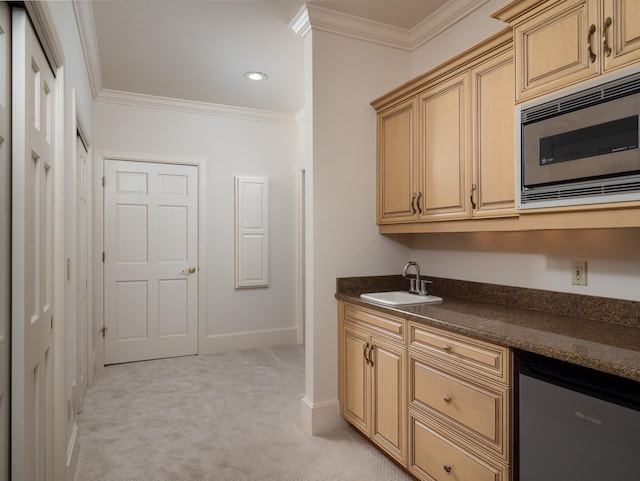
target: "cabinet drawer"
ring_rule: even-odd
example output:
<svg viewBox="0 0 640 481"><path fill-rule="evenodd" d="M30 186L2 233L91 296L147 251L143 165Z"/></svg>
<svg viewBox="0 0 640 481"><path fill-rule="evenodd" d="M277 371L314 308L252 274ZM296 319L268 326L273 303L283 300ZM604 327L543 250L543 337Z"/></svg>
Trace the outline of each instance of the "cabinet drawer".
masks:
<svg viewBox="0 0 640 481"><path fill-rule="evenodd" d="M491 463L473 453L472 451L453 441L450 437L443 434L418 414L410 411L410 439L409 470L424 480L435 481L467 480L474 481L505 481L509 479L508 467L497 463Z"/></svg>
<svg viewBox="0 0 640 481"><path fill-rule="evenodd" d="M344 304L344 319L361 326L377 334L381 334L397 341L405 342L405 322L403 319L387 315L383 313L360 306L349 304Z"/></svg>
<svg viewBox="0 0 640 481"><path fill-rule="evenodd" d="M509 376L510 356L508 348L477 340L416 323L410 323L409 346L419 352L423 352L437 357L481 375L497 380L505 384L509 384Z"/></svg>
<svg viewBox="0 0 640 481"><path fill-rule="evenodd" d="M456 375L410 354L410 383L409 404L414 408L419 408L435 418L445 422L471 442L483 448L487 448L505 460L509 459L505 440L508 436L507 425L505 421L508 410L509 390Z"/></svg>

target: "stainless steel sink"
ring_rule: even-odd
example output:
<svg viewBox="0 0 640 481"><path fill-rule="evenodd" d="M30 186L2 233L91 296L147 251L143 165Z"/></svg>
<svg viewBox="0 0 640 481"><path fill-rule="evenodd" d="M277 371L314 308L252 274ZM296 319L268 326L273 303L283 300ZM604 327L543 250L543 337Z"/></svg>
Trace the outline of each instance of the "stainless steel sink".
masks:
<svg viewBox="0 0 640 481"><path fill-rule="evenodd" d="M441 297L430 295L421 295L415 294L405 291L391 291L389 292L381 292L360 294L360 297L365 300L381 304L395 306L428 303L438 303L444 301Z"/></svg>

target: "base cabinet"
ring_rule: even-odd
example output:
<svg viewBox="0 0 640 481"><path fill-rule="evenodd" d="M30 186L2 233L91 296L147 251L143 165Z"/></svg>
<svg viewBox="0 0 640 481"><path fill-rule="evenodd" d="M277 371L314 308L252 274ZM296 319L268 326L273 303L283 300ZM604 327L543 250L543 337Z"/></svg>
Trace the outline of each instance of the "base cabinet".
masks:
<svg viewBox="0 0 640 481"><path fill-rule="evenodd" d="M380 319L385 320L383 316L365 309L353 309L354 306L341 304L341 341L339 346L340 360L340 399L341 413L345 419L369 437L381 448L399 462L406 463L406 398L405 394L406 378L406 349L404 344L395 343L393 335L385 336L377 323ZM403 321L390 320L391 326Z"/></svg>
<svg viewBox="0 0 640 481"><path fill-rule="evenodd" d="M345 420L361 431L385 452L420 479L431 481L449 480L506 481L510 480L511 446L511 358L510 351L506 348L407 320L354 304L339 302L339 396L341 412Z"/></svg>

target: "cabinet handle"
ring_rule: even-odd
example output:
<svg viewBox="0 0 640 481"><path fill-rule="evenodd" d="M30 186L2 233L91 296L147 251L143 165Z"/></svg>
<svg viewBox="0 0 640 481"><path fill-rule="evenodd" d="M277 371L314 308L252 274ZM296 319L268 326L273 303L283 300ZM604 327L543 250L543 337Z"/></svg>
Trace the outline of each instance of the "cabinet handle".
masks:
<svg viewBox="0 0 640 481"><path fill-rule="evenodd" d="M374 349L374 345L372 344L371 344L368 355L368 361L372 367L374 366L374 362L372 358L372 353Z"/></svg>
<svg viewBox="0 0 640 481"><path fill-rule="evenodd" d="M474 201L474 192L477 188L477 185L474 183L472 186L470 194L470 201L473 209L475 210L477 207L475 202Z"/></svg>
<svg viewBox="0 0 640 481"><path fill-rule="evenodd" d="M450 352L452 348L451 347L450 345L444 345L442 349L447 352Z"/></svg>
<svg viewBox="0 0 640 481"><path fill-rule="evenodd" d="M367 342L365 346L364 345L363 353L365 360L366 363L369 364L370 364L370 361L368 357L367 356L367 351L369 347L369 343Z"/></svg>
<svg viewBox="0 0 640 481"><path fill-rule="evenodd" d="M417 207L419 214L421 214L423 213L422 209L420 205L420 201L422 197L422 192L419 192L417 198Z"/></svg>
<svg viewBox="0 0 640 481"><path fill-rule="evenodd" d="M452 467L448 465L444 465L443 468L445 472L450 473L451 473L452 469Z"/></svg>
<svg viewBox="0 0 640 481"><path fill-rule="evenodd" d="M608 45L607 36L607 32L612 23L612 21L611 17L607 17L604 24L603 35L603 51L606 57L608 57L611 55L612 51L611 47Z"/></svg>
<svg viewBox="0 0 640 481"><path fill-rule="evenodd" d="M416 214L415 202L416 200L417 194L414 192L412 196L411 205L411 209L413 214Z"/></svg>
<svg viewBox="0 0 640 481"><path fill-rule="evenodd" d="M443 399L445 403L450 403L452 401L452 397L450 396L445 396Z"/></svg>
<svg viewBox="0 0 640 481"><path fill-rule="evenodd" d="M593 51L592 48L591 39L596 30L596 25L592 24L589 29L587 41L588 47L589 58L591 63L594 63L596 59L596 55Z"/></svg>

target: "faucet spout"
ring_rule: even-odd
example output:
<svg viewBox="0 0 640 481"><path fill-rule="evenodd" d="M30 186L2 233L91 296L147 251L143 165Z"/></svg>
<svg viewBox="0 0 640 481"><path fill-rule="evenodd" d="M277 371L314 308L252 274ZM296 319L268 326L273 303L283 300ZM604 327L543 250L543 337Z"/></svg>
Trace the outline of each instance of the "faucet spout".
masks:
<svg viewBox="0 0 640 481"><path fill-rule="evenodd" d="M409 270L412 266L414 268L416 275L415 279L413 278L410 279L411 285L409 292L416 293L416 294L420 293L421 286L420 277L420 268L417 262L413 261L409 261L404 267L403 272L403 278L406 278Z"/></svg>

